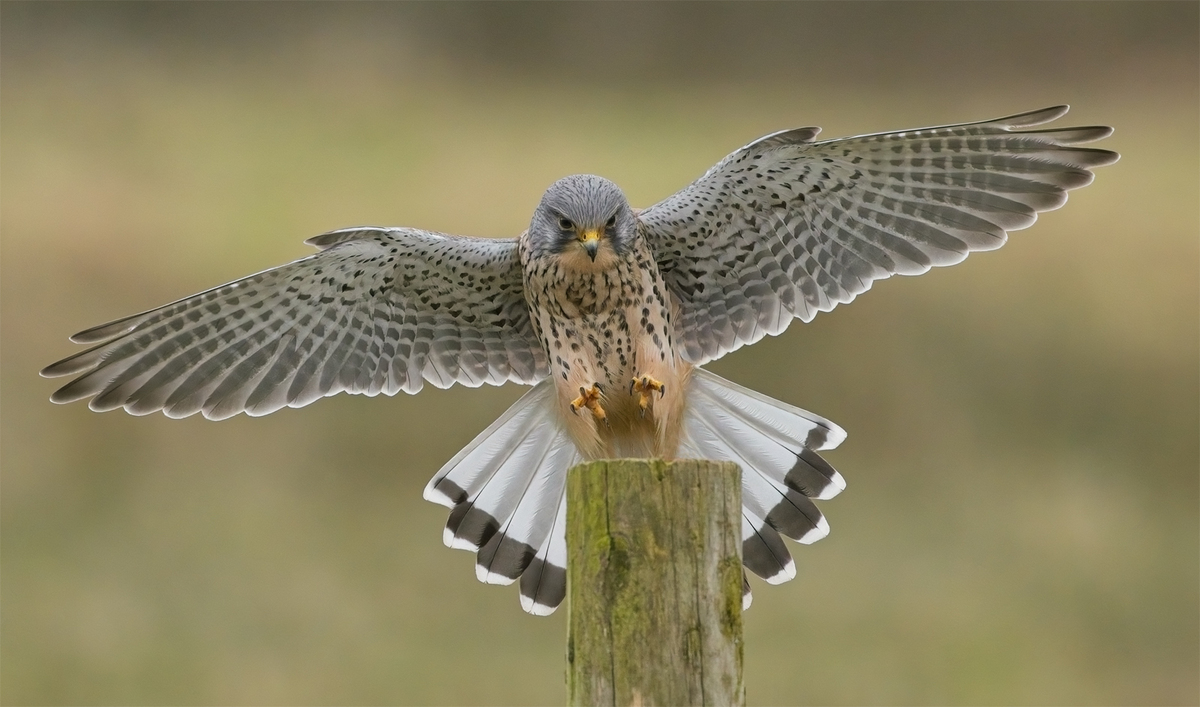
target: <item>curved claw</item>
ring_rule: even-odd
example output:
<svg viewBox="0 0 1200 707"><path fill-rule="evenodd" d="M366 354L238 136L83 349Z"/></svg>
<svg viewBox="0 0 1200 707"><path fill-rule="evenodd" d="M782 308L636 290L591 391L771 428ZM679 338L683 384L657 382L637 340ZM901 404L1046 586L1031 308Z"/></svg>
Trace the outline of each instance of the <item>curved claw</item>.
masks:
<svg viewBox="0 0 1200 707"><path fill-rule="evenodd" d="M590 390L580 386L580 396L568 403L572 413L578 413L579 410L586 407L590 410L596 420L604 422L607 426L610 424L605 411L599 402L602 391L602 389L598 384L594 384Z"/></svg>
<svg viewBox="0 0 1200 707"><path fill-rule="evenodd" d="M646 411L650 405L652 392L656 391L660 393L660 400L665 396L665 385L650 376L634 377L630 387L630 395L635 392L639 393L639 405L641 417L644 417Z"/></svg>

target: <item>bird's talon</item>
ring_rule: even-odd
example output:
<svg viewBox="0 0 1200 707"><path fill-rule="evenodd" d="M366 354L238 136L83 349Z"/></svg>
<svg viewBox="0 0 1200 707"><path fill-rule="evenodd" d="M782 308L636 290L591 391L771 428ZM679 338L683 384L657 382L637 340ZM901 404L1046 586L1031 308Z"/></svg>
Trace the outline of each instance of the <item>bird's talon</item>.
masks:
<svg viewBox="0 0 1200 707"><path fill-rule="evenodd" d="M569 405L572 412L576 413L581 409L585 407L589 409L597 421L604 422L606 426L610 426L606 413L599 402L602 390L599 385L594 384L590 390L580 386L580 396L573 400Z"/></svg>
<svg viewBox="0 0 1200 707"><path fill-rule="evenodd" d="M665 396L665 385L650 376L643 376L640 378L634 378L630 388L630 394L636 391L639 395L639 405L643 418L647 409L650 405L652 392L656 391L660 393L660 400Z"/></svg>

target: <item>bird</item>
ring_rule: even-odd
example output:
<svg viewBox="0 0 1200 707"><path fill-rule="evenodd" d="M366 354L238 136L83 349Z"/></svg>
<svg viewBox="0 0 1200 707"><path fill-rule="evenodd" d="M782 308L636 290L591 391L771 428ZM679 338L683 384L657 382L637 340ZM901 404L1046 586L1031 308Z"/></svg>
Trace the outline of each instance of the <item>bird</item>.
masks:
<svg viewBox="0 0 1200 707"><path fill-rule="evenodd" d="M546 189L526 231L514 239L464 237L401 227L351 226L307 239L318 251L306 257L77 334L71 340L91 347L44 368L43 377L74 376L50 397L57 404L88 399L91 410L221 419L240 413L259 416L342 392L369 395L419 392L426 382L438 387L523 384L531 389L432 476L423 497L449 508L444 544L475 552L477 579L491 584L518 584L521 607L534 615L549 615L562 603L566 591L565 484L567 468L586 460L615 457L702 458L737 462L742 468L743 605L752 600L745 570L775 584L795 577L795 564L782 536L806 544L827 536L830 527L816 504L842 492L846 480L818 453L837 447L847 436L841 427L818 415L723 379L703 367L713 360L853 300L881 278L922 273L1004 245L1008 232L1031 227L1039 213L1063 206L1069 191L1093 182L1092 169L1118 161L1118 153L1083 145L1112 135L1112 127L1040 127L1067 114L1065 104L996 119L817 141L818 127L787 129L760 138L732 152L685 188L645 209L634 209L616 183L595 175L568 175Z"/></svg>

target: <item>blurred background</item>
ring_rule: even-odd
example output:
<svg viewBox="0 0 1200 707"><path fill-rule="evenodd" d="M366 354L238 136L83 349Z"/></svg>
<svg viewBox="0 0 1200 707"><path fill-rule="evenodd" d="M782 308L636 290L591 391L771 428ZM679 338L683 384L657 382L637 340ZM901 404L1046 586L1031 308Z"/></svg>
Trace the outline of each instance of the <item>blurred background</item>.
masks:
<svg viewBox="0 0 1200 707"><path fill-rule="evenodd" d="M750 704L1195 704L1200 697L1200 522L1198 518L1198 271L1198 6L1194 3L512 4L3 3L0 7L0 164L2 427L0 698L6 704L552 704L564 701L565 611L541 620L520 612L516 590L476 583L472 556L441 545L446 510L420 500L425 480L523 392L520 388L427 390L414 397L337 397L261 419L173 420L54 406L37 369L75 351L68 334L307 254L303 238L350 224L408 225L466 235L513 236L523 230L545 186L567 173L596 172L621 184L634 205L647 206L679 189L740 144L781 128L820 124L826 137L996 117L1064 102L1074 106L1062 125L1112 124L1122 160L1003 249L919 278L882 281L856 302L715 363L716 373L836 420L850 436L829 458L848 478L849 490L824 506L833 534L813 547L792 546L799 578L778 588L758 583L746 620L746 685Z"/></svg>

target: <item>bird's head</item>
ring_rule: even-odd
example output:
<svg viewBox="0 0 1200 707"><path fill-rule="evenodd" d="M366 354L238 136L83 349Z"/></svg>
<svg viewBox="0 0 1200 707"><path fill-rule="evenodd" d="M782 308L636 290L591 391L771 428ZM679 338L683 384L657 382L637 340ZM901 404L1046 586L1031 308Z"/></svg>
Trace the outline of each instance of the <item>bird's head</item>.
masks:
<svg viewBox="0 0 1200 707"><path fill-rule="evenodd" d="M538 255L557 255L568 261L573 261L582 269L598 269L611 267L617 257L625 254L632 248L636 234L636 219L622 191L612 181L593 175L573 175L559 180L549 187L536 210L529 231L530 245Z"/></svg>

